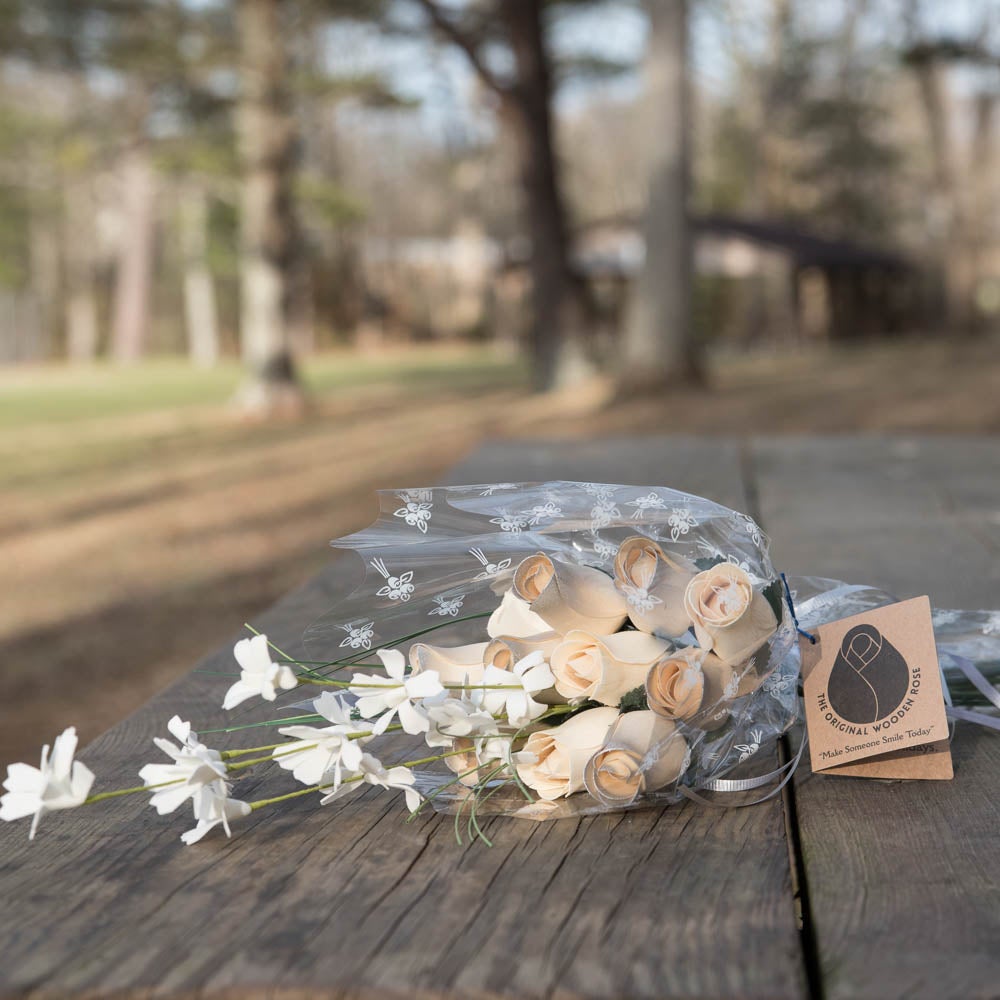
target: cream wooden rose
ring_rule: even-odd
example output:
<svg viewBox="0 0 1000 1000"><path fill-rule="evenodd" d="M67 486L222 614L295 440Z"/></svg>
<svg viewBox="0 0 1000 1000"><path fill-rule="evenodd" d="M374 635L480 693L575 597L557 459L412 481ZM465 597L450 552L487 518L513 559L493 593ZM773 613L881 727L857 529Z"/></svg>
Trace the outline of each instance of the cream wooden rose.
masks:
<svg viewBox="0 0 1000 1000"><path fill-rule="evenodd" d="M643 536L633 536L622 542L615 559L615 583L627 600L627 611L630 619L640 630L665 636L676 637L687 631L692 622L684 601L685 589L696 573L694 565L680 557L667 555L656 542Z"/></svg>
<svg viewBox="0 0 1000 1000"><path fill-rule="evenodd" d="M478 683L482 681L484 669L484 654L489 644L483 642L455 647L443 647L422 643L414 643L409 650L409 663L414 673L430 670L436 670L442 683L463 684L467 676L470 683Z"/></svg>
<svg viewBox="0 0 1000 1000"><path fill-rule="evenodd" d="M684 602L693 623L696 637L700 646L715 653L724 663L733 666L743 663L775 632L778 622L766 598L754 589L747 573L734 564L724 562L695 576L687 585Z"/></svg>
<svg viewBox="0 0 1000 1000"><path fill-rule="evenodd" d="M626 619L626 602L611 578L598 569L553 559L543 553L538 553L521 561L514 575L513 590L517 597L528 603L530 609L547 623L546 628L562 633L575 629L585 629L601 636L616 633Z"/></svg>
<svg viewBox="0 0 1000 1000"><path fill-rule="evenodd" d="M523 749L516 756L516 769L521 780L544 800L552 800L570 795L584 788L584 769L595 752L602 747L609 730L619 716L617 708L601 707L587 710L575 715L559 726L537 731L529 736Z"/></svg>
<svg viewBox="0 0 1000 1000"><path fill-rule="evenodd" d="M493 666L502 670L511 670L514 664L535 652L540 652L547 663L552 652L562 640L562 636L555 632L549 631L527 638L517 638L509 636L501 636L491 641L484 652L483 659L486 666ZM532 694L534 699L540 703L551 705L562 704L566 701L553 687Z"/></svg>
<svg viewBox="0 0 1000 1000"><path fill-rule="evenodd" d="M688 745L674 723L650 711L634 711L621 715L609 732L605 745L592 756L585 770L585 785L590 794L604 805L613 808L630 805L640 794L661 789L677 780L682 774L688 759Z"/></svg>
<svg viewBox="0 0 1000 1000"><path fill-rule="evenodd" d="M510 670L514 663L537 651L542 652L544 659L550 660L552 652L562 640L562 635L553 631L548 631L529 637L498 636L486 645L482 660L488 666L493 666L503 670Z"/></svg>
<svg viewBox="0 0 1000 1000"><path fill-rule="evenodd" d="M573 630L568 633L552 652L550 662L557 692L571 702L587 698L605 705L617 706L625 693L644 684L651 666L662 657L669 647L668 641L642 632L628 631L602 637L585 630Z"/></svg>
<svg viewBox="0 0 1000 1000"><path fill-rule="evenodd" d="M500 604L487 621L487 634L492 639L502 636L520 638L534 636L549 630L550 626L537 614L532 611L528 603L520 598L512 589L504 593Z"/></svg>
<svg viewBox="0 0 1000 1000"><path fill-rule="evenodd" d="M651 667L646 679L646 693L649 709L666 719L685 721L704 730L712 730L722 725L728 716L728 703L738 695L738 672L710 652L694 647L687 647L665 657Z"/></svg>

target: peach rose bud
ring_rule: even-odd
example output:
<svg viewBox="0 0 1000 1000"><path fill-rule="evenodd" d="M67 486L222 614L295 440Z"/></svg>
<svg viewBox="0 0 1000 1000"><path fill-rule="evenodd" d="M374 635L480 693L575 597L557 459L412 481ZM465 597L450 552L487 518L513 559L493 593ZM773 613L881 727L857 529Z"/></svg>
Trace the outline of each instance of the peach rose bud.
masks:
<svg viewBox="0 0 1000 1000"><path fill-rule="evenodd" d="M728 716L727 703L737 696L737 672L713 654L694 647L687 647L670 654L652 666L646 678L646 693L649 709L666 719L685 721L709 731L722 725Z"/></svg>
<svg viewBox="0 0 1000 1000"><path fill-rule="evenodd" d="M501 636L520 638L531 637L550 630L550 626L537 614L532 611L527 601L521 599L513 590L508 590L504 594L498 607L489 618L487 624L487 633L492 640Z"/></svg>
<svg viewBox="0 0 1000 1000"><path fill-rule="evenodd" d="M561 725L534 732L528 738L523 749L514 755L517 771L522 781L544 800L552 800L570 795L584 788L584 769L595 752L603 746L609 730L619 716L617 709L609 707L588 709L572 717Z"/></svg>
<svg viewBox="0 0 1000 1000"><path fill-rule="evenodd" d="M615 584L626 598L628 616L636 627L644 631L671 637L681 636L691 625L691 618L684 604L685 589L697 571L694 565L679 557L667 555L656 542L643 536L633 536L622 542L615 560Z"/></svg>
<svg viewBox="0 0 1000 1000"><path fill-rule="evenodd" d="M596 634L609 635L616 632L626 620L626 604L611 578L598 569L552 559L542 552L523 559L515 573L513 587L516 596L529 604L531 610L547 623L546 628L562 633L575 629L584 629Z"/></svg>
<svg viewBox="0 0 1000 1000"><path fill-rule="evenodd" d="M682 775L688 760L688 745L674 723L650 711L635 711L622 714L609 732L605 745L592 756L585 770L585 785L590 794L605 806L620 808L631 804L641 794L658 790L674 782Z"/></svg>
<svg viewBox="0 0 1000 1000"><path fill-rule="evenodd" d="M743 663L776 631L778 622L766 598L754 589L748 574L736 565L724 562L695 576L685 590L685 606L693 622L695 634L700 646L715 653L724 663L733 666Z"/></svg>
<svg viewBox="0 0 1000 1000"><path fill-rule="evenodd" d="M569 702L590 699L605 705L617 706L625 693L644 684L650 668L669 648L668 641L642 632L628 631L606 636L599 636L584 630L573 630L568 633L551 654L550 665L555 678L555 690Z"/></svg>
<svg viewBox="0 0 1000 1000"><path fill-rule="evenodd" d="M482 681L484 669L484 654L489 644L482 642L473 644L454 647L441 647L423 643L414 643L409 649L409 663L414 673L430 670L436 670L442 683L463 684L467 677L470 683L478 683Z"/></svg>

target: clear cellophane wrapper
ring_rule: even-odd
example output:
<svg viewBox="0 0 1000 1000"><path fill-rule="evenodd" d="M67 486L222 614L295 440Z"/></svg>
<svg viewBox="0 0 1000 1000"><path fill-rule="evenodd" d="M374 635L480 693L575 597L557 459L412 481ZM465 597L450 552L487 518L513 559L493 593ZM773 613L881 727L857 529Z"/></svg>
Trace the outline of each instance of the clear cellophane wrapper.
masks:
<svg viewBox="0 0 1000 1000"><path fill-rule="evenodd" d="M776 614L773 632L739 668L739 691L730 690L713 705L702 705L699 726L679 719L675 724L687 747L679 778L626 804L602 802L585 789L550 802L527 796L523 784L502 773L471 791L442 760L416 769L417 786L440 812L464 809L474 794L479 815L500 813L544 820L676 802L688 791L712 790L718 779L767 771L775 766L774 744L800 718L798 635L785 591L770 558L768 538L750 516L704 498L658 486L634 486L561 482L511 483L379 491L379 517L369 528L332 543L353 552L363 567L363 580L305 633L311 657L328 662L388 647L407 654L413 641L455 647L487 641L487 617L496 610L522 561L541 552L560 563L595 568L612 578L618 549L626 539L643 536L699 572L728 563L740 568ZM790 578L788 583L802 629L892 602L893 597L873 588L817 578ZM1000 662L1000 617L994 612L935 612L935 626L945 668L951 655L967 656L987 668ZM698 648L698 636L692 629L668 637L674 649ZM412 755L420 740L398 736L399 756ZM631 613L623 629L636 628Z"/></svg>

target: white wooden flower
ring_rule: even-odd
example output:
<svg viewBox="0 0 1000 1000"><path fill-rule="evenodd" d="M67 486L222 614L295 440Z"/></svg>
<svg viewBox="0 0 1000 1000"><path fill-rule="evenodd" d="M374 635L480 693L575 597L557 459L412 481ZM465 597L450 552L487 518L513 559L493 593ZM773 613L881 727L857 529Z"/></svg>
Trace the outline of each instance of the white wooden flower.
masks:
<svg viewBox="0 0 1000 1000"><path fill-rule="evenodd" d="M484 671L483 688L483 705L494 716L505 714L510 725L517 727L525 726L545 712L549 707L535 700L532 696L553 687L555 679L542 651L536 651L516 662L510 672L490 666Z"/></svg>
<svg viewBox="0 0 1000 1000"><path fill-rule="evenodd" d="M326 804L357 790L365 783L388 789L394 789L403 791L408 809L412 812L419 807L421 800L419 792L413 787L415 779L412 771L408 768L400 766L386 769L378 759L369 754L363 754L357 770L352 776L361 780L346 782L322 797L321 804Z"/></svg>
<svg viewBox="0 0 1000 1000"><path fill-rule="evenodd" d="M219 752L203 745L189 724L175 715L167 724L168 731L178 740L178 744L159 738L154 738L153 743L173 761L169 764L153 763L145 765L138 773L146 786L155 786L149 804L161 815L171 813L189 799L194 799L205 787L214 787L217 793L224 794L226 767Z"/></svg>
<svg viewBox="0 0 1000 1000"><path fill-rule="evenodd" d="M430 669L405 676L406 660L399 650L377 650L377 654L385 667L387 676L354 674L348 691L358 696L357 710L364 719L377 719L370 729L377 735L382 734L398 713L400 723L406 733L413 735L427 732L429 728L427 712L420 703L422 699L439 695L444 691L437 672Z"/></svg>
<svg viewBox="0 0 1000 1000"><path fill-rule="evenodd" d="M480 707L482 700L478 691L469 691L463 698L446 697L425 705L430 723L425 739L429 747L450 746L456 738L477 738L498 733L497 722L491 714Z"/></svg>
<svg viewBox="0 0 1000 1000"><path fill-rule="evenodd" d="M194 798L194 813L196 824L194 828L182 834L181 839L185 845L189 846L199 841L214 827L222 825L227 837L231 836L230 821L248 816L252 810L248 803L229 798L228 789L223 782L221 788L214 786L207 786L201 789Z"/></svg>
<svg viewBox="0 0 1000 1000"><path fill-rule="evenodd" d="M48 745L43 746L39 768L20 762L9 765L3 786L6 791L0 798L0 819L8 821L33 816L28 839L34 838L41 817L48 812L72 808L82 805L88 796L95 776L82 762L73 760L78 741L75 728L69 727L53 741L51 757Z"/></svg>
<svg viewBox="0 0 1000 1000"><path fill-rule="evenodd" d="M337 694L325 692L313 702L315 710L332 724L326 727L296 725L280 728L279 734L292 737L292 742L274 749L272 757L283 768L291 771L295 779L307 785L319 784L331 776L335 787L339 785L344 768L354 771L359 765L362 754L361 746L372 738L356 735L370 730L368 724L360 725L351 719L349 708Z"/></svg>
<svg viewBox="0 0 1000 1000"><path fill-rule="evenodd" d="M274 701L278 688L289 690L295 687L298 682L292 669L287 664L278 664L272 661L267 638L262 634L238 641L234 648L234 655L241 668L240 678L227 690L222 708L228 710L257 695L267 701Z"/></svg>

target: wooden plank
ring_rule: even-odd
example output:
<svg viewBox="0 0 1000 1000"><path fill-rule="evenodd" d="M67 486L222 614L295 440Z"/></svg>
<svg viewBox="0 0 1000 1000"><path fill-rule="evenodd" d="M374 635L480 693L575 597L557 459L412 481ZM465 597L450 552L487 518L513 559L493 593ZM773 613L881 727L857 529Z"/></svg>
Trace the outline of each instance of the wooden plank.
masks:
<svg viewBox="0 0 1000 1000"><path fill-rule="evenodd" d="M0 992L10 995L297 996L538 997L801 996L805 989L781 806L773 802L756 809L721 811L686 806L546 824L496 818L485 827L496 846L456 846L451 818L426 814L410 825L397 798L363 794L334 809L303 798L280 811L256 813L232 839L212 838L186 849L176 839L185 822L158 819L138 798L115 800L103 808L50 817L30 847L22 825L0 828ZM455 471L454 481L532 478L665 482L741 507L743 497L735 445L655 440L604 445L490 446ZM150 756L150 738L173 712L206 722L205 704L216 704L225 679L196 672L88 747L83 759L111 783L132 783L136 768ZM349 575L342 562L270 612L260 624L280 643L298 650L297 637L342 592ZM265 774L242 797L276 794L289 786L279 776ZM203 669L231 670L227 648L204 662Z"/></svg>
<svg viewBox="0 0 1000 1000"><path fill-rule="evenodd" d="M1000 883L996 834L1000 826L1000 738L960 722L953 747L957 775L952 782L892 782L814 775L803 764L796 781L796 806L813 930L825 992L828 998L898 996L936 998L996 995L1000 977ZM774 554L780 568L879 584L902 597L928 593L937 607L1000 607L1000 498L997 493L1000 445L995 439L865 439L775 440L758 443L753 452L761 517L774 538Z"/></svg>

